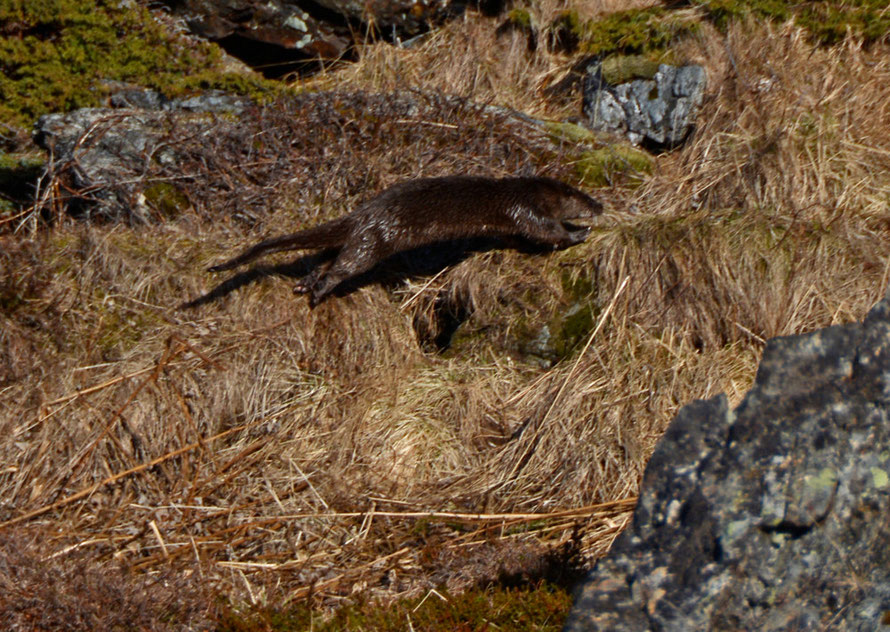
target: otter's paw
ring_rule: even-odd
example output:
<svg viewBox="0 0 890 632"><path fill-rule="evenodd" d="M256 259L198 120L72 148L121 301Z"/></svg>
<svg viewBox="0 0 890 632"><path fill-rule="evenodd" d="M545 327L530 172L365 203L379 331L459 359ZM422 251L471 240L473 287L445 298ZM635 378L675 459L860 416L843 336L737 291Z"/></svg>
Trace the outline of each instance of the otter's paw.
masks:
<svg viewBox="0 0 890 632"><path fill-rule="evenodd" d="M580 229L571 231L569 232L570 244L573 245L578 244L582 242L587 238L591 231L591 227L585 227Z"/></svg>

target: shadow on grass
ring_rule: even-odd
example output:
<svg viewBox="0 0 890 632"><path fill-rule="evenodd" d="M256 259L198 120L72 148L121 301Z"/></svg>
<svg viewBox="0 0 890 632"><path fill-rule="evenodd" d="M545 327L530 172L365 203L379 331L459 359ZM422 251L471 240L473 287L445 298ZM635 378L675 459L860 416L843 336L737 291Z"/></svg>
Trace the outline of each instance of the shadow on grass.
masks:
<svg viewBox="0 0 890 632"><path fill-rule="evenodd" d="M579 554L579 538L573 538L570 542L540 556L531 556L517 566L508 551L502 564L514 567L495 579L482 580L465 590L452 594L442 586L423 595L387 603L359 596L355 600L325 615L311 605L311 599L280 608L267 606L244 609L224 606L219 615L218 632L245 632L259 630L271 632L292 632L311 629L320 632L355 630L374 630L378 632L393 632L411 629L429 632L472 632L490 630L510 630L516 632L556 632L561 629L572 605L572 591L575 584L586 572Z"/></svg>
<svg viewBox="0 0 890 632"><path fill-rule="evenodd" d="M528 254L539 254L552 251L549 246L542 246L523 239L470 238L442 242L398 253L380 262L371 270L342 283L331 294L335 297L343 297L366 285L377 283L385 287L395 287L406 279L434 275L449 267L457 264L476 253L507 248L512 248ZM273 265L258 265L228 278L203 295L180 305L178 309L190 309L215 301L236 290L270 276L278 276L296 280L304 277L316 267L331 259L336 254L332 249L303 256L289 263Z"/></svg>

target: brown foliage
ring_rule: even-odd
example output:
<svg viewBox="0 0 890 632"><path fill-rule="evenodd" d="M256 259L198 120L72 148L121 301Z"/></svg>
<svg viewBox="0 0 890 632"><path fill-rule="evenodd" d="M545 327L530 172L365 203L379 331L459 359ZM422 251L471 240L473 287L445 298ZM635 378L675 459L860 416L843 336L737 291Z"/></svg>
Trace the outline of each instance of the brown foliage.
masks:
<svg viewBox="0 0 890 632"><path fill-rule="evenodd" d="M136 629L154 632L212 629L211 600L205 588L180 574L167 571L151 575L132 576L112 561L95 562L96 552L104 548L101 542L82 543L59 551L48 550L43 535L36 531L16 530L0 534L0 627L10 632L35 632L39 631L70 632L101 630Z"/></svg>

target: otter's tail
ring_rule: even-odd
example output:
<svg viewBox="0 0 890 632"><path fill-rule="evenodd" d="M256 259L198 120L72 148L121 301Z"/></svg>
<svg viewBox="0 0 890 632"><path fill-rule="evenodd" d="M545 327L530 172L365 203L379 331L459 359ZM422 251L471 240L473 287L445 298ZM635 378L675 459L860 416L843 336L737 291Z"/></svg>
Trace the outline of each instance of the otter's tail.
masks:
<svg viewBox="0 0 890 632"><path fill-rule="evenodd" d="M264 254L289 250L300 249L338 248L343 245L350 223L348 217L342 217L305 230L288 235L273 238L260 242L234 258L207 269L212 272L228 270L255 259Z"/></svg>

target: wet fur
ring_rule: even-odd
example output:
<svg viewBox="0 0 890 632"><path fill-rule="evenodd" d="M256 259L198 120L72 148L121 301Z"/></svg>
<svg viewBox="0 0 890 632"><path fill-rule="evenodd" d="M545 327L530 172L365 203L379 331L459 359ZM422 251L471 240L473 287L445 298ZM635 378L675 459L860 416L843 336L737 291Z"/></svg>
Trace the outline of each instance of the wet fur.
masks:
<svg viewBox="0 0 890 632"><path fill-rule="evenodd" d="M262 241L234 258L208 269L215 272L231 269L265 254L294 249L319 249L329 252L330 260L319 265L298 283L293 291L310 294L310 305L317 305L342 282L368 271L382 261L397 253L435 243L474 237L518 238L557 249L578 244L586 238L589 229L567 225L564 220L596 216L602 212L602 205L584 193L559 181L542 177L521 177L498 179L469 176L449 176L405 181L392 186L345 216L302 231Z"/></svg>

